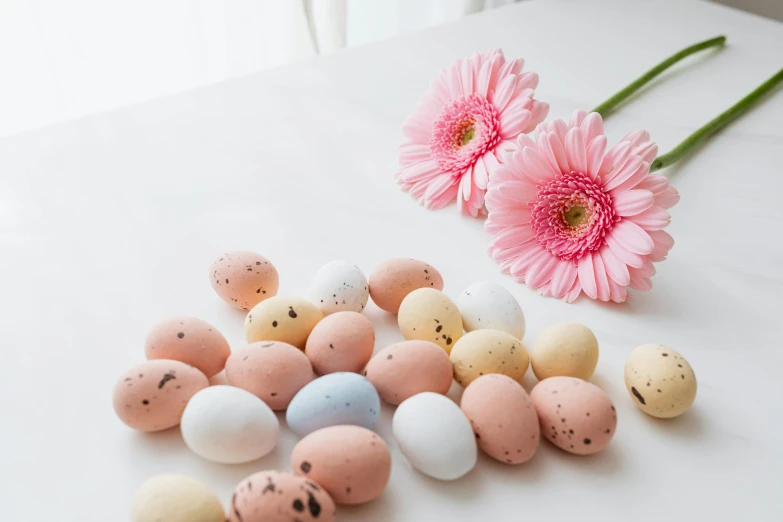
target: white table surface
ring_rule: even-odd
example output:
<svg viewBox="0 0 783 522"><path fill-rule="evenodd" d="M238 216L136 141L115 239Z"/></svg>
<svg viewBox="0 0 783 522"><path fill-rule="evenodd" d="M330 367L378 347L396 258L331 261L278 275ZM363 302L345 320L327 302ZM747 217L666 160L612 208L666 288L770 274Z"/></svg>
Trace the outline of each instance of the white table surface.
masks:
<svg viewBox="0 0 783 522"><path fill-rule="evenodd" d="M480 221L457 216L456 208L427 212L398 190L394 178L401 123L438 69L473 51L503 47L509 57L523 56L542 77L537 97L552 103L552 117L567 117L575 108L590 108L652 64L685 45L723 33L730 44L717 54L708 53L668 74L606 121L610 142L637 127L646 127L665 150L783 66L783 25L710 4L687 1L529 1L471 17L453 25L0 140L0 220L2 377L0 384L0 492L3 520L77 522L126 521L133 490L150 475L172 471L199 477L227 501L236 482L258 469L287 469L295 437L287 431L272 455L248 465L226 466L205 462L185 448L177 429L151 436L130 431L114 417L110 397L115 378L127 367L143 360L143 338L154 321L173 314L195 315L215 324L236 348L243 343L243 314L227 307L209 288L206 267L224 249L251 249L271 258L281 272L281 294L304 295L317 268L335 257L351 260L368 272L382 259L398 256L420 257L440 269L452 298L476 279L501 282L520 299L528 320L527 342L552 321L577 321L592 327L601 343L601 358L593 380L613 397L620 417L616 438L605 452L588 458L567 455L544 442L532 462L510 468L481 456L476 470L454 483L438 482L411 470L390 437L393 408L385 406L378 430L393 448L393 475L384 496L367 506L339 509L339 521L530 520L781 520L783 487L781 352L781 193L783 189L783 92L749 113L692 157L669 170L682 196L670 229L677 242L667 261L659 265L653 291L621 306L581 300L571 305L539 296L500 274L485 252L488 240ZM657 341L683 352L696 371L700 389L692 410L676 420L655 420L638 411L625 391L622 374L625 357L634 346ZM394 318L371 305L366 312L377 326L377 349L401 339Z"/></svg>

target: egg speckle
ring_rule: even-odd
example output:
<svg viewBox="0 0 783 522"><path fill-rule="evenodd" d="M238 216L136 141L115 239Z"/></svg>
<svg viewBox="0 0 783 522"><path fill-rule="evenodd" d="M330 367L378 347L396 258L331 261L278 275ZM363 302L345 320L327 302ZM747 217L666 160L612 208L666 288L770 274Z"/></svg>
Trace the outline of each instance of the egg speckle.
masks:
<svg viewBox="0 0 783 522"><path fill-rule="evenodd" d="M305 355L295 347L279 341L264 341L250 344L233 352L226 364L226 379L229 384L246 390L260 398L274 410L283 410L287 408L291 400L298 391L313 379L314 375L311 364Z"/></svg>
<svg viewBox="0 0 783 522"><path fill-rule="evenodd" d="M558 323L551 325L541 332L532 345L530 354L532 369L537 378L541 380L556 376L564 376L587 380L592 376L597 365L599 354L599 347L597 339L591 330L582 324L574 323Z"/></svg>
<svg viewBox="0 0 783 522"><path fill-rule="evenodd" d="M458 298L457 303L463 319L464 328L466 332L482 329L488 329L504 331L520 339L524 337L526 323L521 307L512 294L502 286L494 283L486 282L477 282L466 288Z"/></svg>
<svg viewBox="0 0 783 522"><path fill-rule="evenodd" d="M193 395L209 385L207 377L194 367L179 361L161 359L147 361L131 368L119 377L113 392L113 407L118 416L128 427L147 432L159 431L178 425L187 403Z"/></svg>
<svg viewBox="0 0 783 522"><path fill-rule="evenodd" d="M609 396L602 390L593 384L577 378L567 377L551 377L540 382L534 387L530 395L539 419L541 436L559 448L571 453L582 455L594 454L602 450L608 445L615 433L617 422L616 410Z"/></svg>
<svg viewBox="0 0 783 522"><path fill-rule="evenodd" d="M256 305L248 314L245 321L245 334L247 342L268 341L280 341L304 349L308 337L315 326L323 317L321 310L310 302L297 297L275 296Z"/></svg>
<svg viewBox="0 0 783 522"><path fill-rule="evenodd" d="M255 253L246 251L236 251L222 254L211 264L209 271L209 278L212 287L219 297L232 306L239 309L248 310L265 299L276 295L279 284L279 277L276 269L268 259Z"/></svg>
<svg viewBox="0 0 783 522"><path fill-rule="evenodd" d="M658 418L672 418L680 415L689 409L696 397L697 383L695 375L690 365L681 354L670 348L656 344L646 344L635 348L627 358L625 369L625 383L632 400L645 413Z"/></svg>
<svg viewBox="0 0 783 522"><path fill-rule="evenodd" d="M145 350L147 359L166 359L180 361L195 367L208 377L212 377L223 370L226 361L230 353L230 347L224 336L212 325L202 320L191 317L172 317L156 324L148 333L145 343Z"/></svg>
<svg viewBox="0 0 783 522"><path fill-rule="evenodd" d="M349 372L360 372L371 358L375 341L375 333L371 322L362 314L355 312L338 312L326 317L315 326L306 342L305 353L310 360L316 373L320 375L342 371Z"/></svg>
<svg viewBox="0 0 783 522"><path fill-rule="evenodd" d="M225 514L220 501L214 493L204 484L190 477L170 474L156 476L149 479L138 489L133 498L131 509L131 522L225 522Z"/></svg>
<svg viewBox="0 0 783 522"><path fill-rule="evenodd" d="M319 269L311 285L310 296L313 303L320 308L324 315L345 311L351 311L361 313L365 308L369 298L369 284L363 272L356 266L346 261L337 260L328 263Z"/></svg>
<svg viewBox="0 0 783 522"><path fill-rule="evenodd" d="M443 289L443 280L441 274L432 266L422 261L406 258L393 258L379 264L370 275L369 282L370 295L374 303L380 308L388 312L397 313L404 298L411 292L420 288L431 288L439 291Z"/></svg>
<svg viewBox="0 0 783 522"><path fill-rule="evenodd" d="M462 337L455 345L450 354L450 358L453 364L455 380L462 386L467 386L476 379L483 375L494 374L504 374L519 382L529 367L529 357L526 349L520 340L514 336L503 331L493 330L475 330Z"/></svg>
<svg viewBox="0 0 783 522"><path fill-rule="evenodd" d="M291 474L274 471L261 471L246 478L237 485L232 496L228 510L227 522L334 522L336 513L335 503L325 490L310 479Z"/></svg>
<svg viewBox="0 0 783 522"><path fill-rule="evenodd" d="M463 331L462 319L458 307L442 292L433 288L420 288L409 293L404 299L398 310L398 324L405 340L423 340L433 342L449 353L456 342L462 337Z"/></svg>
<svg viewBox="0 0 783 522"><path fill-rule="evenodd" d="M414 395L424 392L447 393L453 380L452 364L448 356L440 346L428 341L412 340L394 344L382 350L371 359L365 370L365 375L377 390L381 398L386 402L396 405Z"/></svg>

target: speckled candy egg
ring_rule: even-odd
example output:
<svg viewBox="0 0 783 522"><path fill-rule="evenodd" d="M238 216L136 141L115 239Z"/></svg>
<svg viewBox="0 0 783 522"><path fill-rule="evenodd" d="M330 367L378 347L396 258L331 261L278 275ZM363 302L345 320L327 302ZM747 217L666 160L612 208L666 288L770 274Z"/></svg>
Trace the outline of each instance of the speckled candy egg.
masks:
<svg viewBox="0 0 783 522"><path fill-rule="evenodd" d="M529 361L528 353L521 341L514 336L505 332L496 330L476 330L465 335L456 343L450 354L450 358L453 364L455 380L462 386L467 386L480 376L494 373L507 375L516 381L520 381L528 369Z"/></svg>
<svg viewBox="0 0 783 522"><path fill-rule="evenodd" d="M385 402L396 405L418 393L427 392L447 394L453 379L452 364L448 356L440 346L428 341L411 340L394 344L382 350L371 359L365 370L365 376L371 382Z"/></svg>
<svg viewBox="0 0 783 522"><path fill-rule="evenodd" d="M556 323L546 328L535 340L531 348L531 363L533 372L540 381L555 376L575 377L584 380L589 379L593 374L599 358L599 348L597 339L591 330L582 324L574 323Z"/></svg>
<svg viewBox="0 0 783 522"><path fill-rule="evenodd" d="M376 425L380 411L380 398L371 383L365 378L355 373L340 372L329 374L314 380L299 391L291 402L286 413L286 420L290 429L301 436L326 427L338 425L356 425L371 429Z"/></svg>
<svg viewBox="0 0 783 522"><path fill-rule="evenodd" d="M400 306L398 314L398 324L405 340L423 340L436 343L449 353L455 343L459 340L463 333L462 319L457 306L444 294L438 290L431 288L420 288L407 295Z"/></svg>
<svg viewBox="0 0 783 522"><path fill-rule="evenodd" d="M535 408L530 397L520 384L509 377L499 374L491 374L480 377L472 382L465 390L461 399L460 406L473 427L479 449L498 461L509 464L521 464L532 458L538 447L540 435L539 423Z"/></svg>
<svg viewBox="0 0 783 522"><path fill-rule="evenodd" d="M268 341L281 341L304 350L307 338L317 323L323 318L323 314L318 307L308 301L297 297L275 296L256 305L248 314L245 321L245 334L247 342Z"/></svg>
<svg viewBox="0 0 783 522"><path fill-rule="evenodd" d="M291 474L274 471L261 471L242 480L235 489L227 513L227 522L334 522L336 513L335 503L325 490L311 480Z"/></svg>
<svg viewBox="0 0 783 522"><path fill-rule="evenodd" d="M384 261L375 268L371 274L369 281L370 295L374 303L380 308L388 312L397 313L404 298L411 292L420 288L431 288L439 291L443 289L443 278L437 270L423 261L407 258L395 258Z"/></svg>
<svg viewBox="0 0 783 522"><path fill-rule="evenodd" d="M488 329L504 331L520 339L524 338L525 328L525 319L521 308L515 297L501 285L488 282L477 282L465 289L459 297L457 302L463 321L464 328L466 332L482 329Z"/></svg>
<svg viewBox="0 0 783 522"><path fill-rule="evenodd" d="M253 343L232 352L226 364L226 379L229 384L248 391L261 399L274 410L285 410L297 392L314 378L312 367L306 356L298 348L282 342L268 341Z"/></svg>
<svg viewBox="0 0 783 522"><path fill-rule="evenodd" d="M192 478L185 476L167 474L153 477L147 480L136 492L133 499L131 509L131 522L225 522L225 514L222 504L215 494L204 484Z"/></svg>
<svg viewBox="0 0 783 522"><path fill-rule="evenodd" d="M145 350L147 359L165 359L181 361L197 368L209 378L223 370L226 361L230 353L230 348L226 339L215 327L204 321L193 317L172 317L156 324L148 334L145 343Z"/></svg>
<svg viewBox="0 0 783 522"><path fill-rule="evenodd" d="M324 488L337 504L359 504L371 501L380 496L388 483L391 471L391 457L388 447L381 437L369 430L358 426L334 426L318 430L306 436L294 447L291 458L293 473L310 478Z"/></svg>
<svg viewBox="0 0 783 522"><path fill-rule="evenodd" d="M225 252L210 265L209 275L211 285L220 298L233 307L244 310L248 310L264 300L276 295L279 285L279 277L276 268L264 257L256 253L245 251Z"/></svg>
<svg viewBox="0 0 783 522"><path fill-rule="evenodd" d="M369 298L369 287L367 279L361 270L355 265L346 261L337 260L328 263L320 268L316 274L311 286L310 296L313 303L317 305L325 315L343 311L351 311L361 313L365 308Z"/></svg>
<svg viewBox="0 0 783 522"><path fill-rule="evenodd" d="M347 372L360 372L372 356L375 340L375 333L371 322L363 314L348 311L335 313L326 317L315 326L306 342L305 353L310 360L315 371L320 375L342 371Z"/></svg>
<svg viewBox="0 0 783 522"><path fill-rule="evenodd" d="M694 401L697 393L697 383L695 375L690 365L679 352L658 344L645 344L634 349L628 357L625 366L625 382L629 393L637 406L647 414L660 418L670 418L678 416L687 411Z"/></svg>
<svg viewBox="0 0 783 522"><path fill-rule="evenodd" d="M279 429L278 419L268 405L251 393L233 386L215 385L202 390L195 394L188 403L181 420L181 429L184 441L189 448L201 457L214 462L229 464L235 464L253 461L269 453L276 446Z"/></svg>
<svg viewBox="0 0 783 522"><path fill-rule="evenodd" d="M454 480L463 476L473 469L477 460L477 447L474 433L468 420L460 408L448 398L439 394L424 392L411 397L399 405L393 416L392 431L400 449L410 464L416 469L427 475L440 480Z"/></svg>
<svg viewBox="0 0 783 522"><path fill-rule="evenodd" d="M130 369L121 375L113 391L113 407L118 416L128 427L147 432L159 431L178 425L186 405L193 395L209 385L207 377L195 367L178 361L168 360L151 360L140 364Z"/></svg>
<svg viewBox="0 0 783 522"><path fill-rule="evenodd" d="M607 394L595 385L580 379L568 377L552 377L539 382L530 393L540 422L541 436L559 448L571 453L582 455L594 454L605 448L614 436L617 420L615 407Z"/></svg>

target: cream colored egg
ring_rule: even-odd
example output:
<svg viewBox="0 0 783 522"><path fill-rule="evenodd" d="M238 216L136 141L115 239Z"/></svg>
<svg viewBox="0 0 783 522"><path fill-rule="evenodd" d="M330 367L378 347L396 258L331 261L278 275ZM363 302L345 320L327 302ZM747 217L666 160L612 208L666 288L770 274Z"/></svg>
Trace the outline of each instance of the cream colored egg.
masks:
<svg viewBox="0 0 783 522"><path fill-rule="evenodd" d="M598 342L592 331L584 325L576 323L557 323L548 327L537 337L532 345L530 355L532 368L535 375L540 380L556 376L564 376L587 380L592 376L598 362L599 352Z"/></svg>
<svg viewBox="0 0 783 522"><path fill-rule="evenodd" d="M468 385L482 375L495 374L504 374L517 381L521 380L529 367L529 354L520 340L509 333L497 330L476 330L465 335L456 343L450 354L450 358L453 364L455 380L464 387Z"/></svg>
<svg viewBox="0 0 783 522"><path fill-rule="evenodd" d="M658 344L645 344L634 349L628 357L625 366L625 382L629 393L637 406L647 414L660 418L670 418L678 416L687 411L694 401L697 393L697 383L695 375L690 365L679 352Z"/></svg>
<svg viewBox="0 0 783 522"><path fill-rule="evenodd" d="M323 317L321 310L311 302L298 297L274 296L256 305L248 314L245 321L245 335L248 343L263 341L280 341L304 349L308 337L314 327Z"/></svg>
<svg viewBox="0 0 783 522"><path fill-rule="evenodd" d="M214 493L204 484L190 477L168 474L153 477L146 481L134 495L131 508L131 518L133 522L225 522L225 513L220 501Z"/></svg>
<svg viewBox="0 0 783 522"><path fill-rule="evenodd" d="M462 317L457 306L443 293L433 288L420 288L411 292L403 299L398 312L398 324L405 340L423 340L436 343L449 353L456 342L462 337L463 331Z"/></svg>

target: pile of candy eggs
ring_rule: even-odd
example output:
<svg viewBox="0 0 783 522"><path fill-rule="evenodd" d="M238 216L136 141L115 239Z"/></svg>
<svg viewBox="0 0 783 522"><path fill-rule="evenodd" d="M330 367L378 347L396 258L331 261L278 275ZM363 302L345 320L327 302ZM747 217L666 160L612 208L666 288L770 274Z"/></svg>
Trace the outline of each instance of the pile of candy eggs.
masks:
<svg viewBox="0 0 783 522"><path fill-rule="evenodd" d="M478 450L507 465L521 465L534 457L541 437L568 453L590 456L608 446L617 428L617 412L606 392L589 382L599 359L598 339L584 324L556 323L543 330L527 350L522 341L526 330L524 314L514 296L500 285L482 282L467 287L454 302L443 291L443 278L434 267L415 259L390 259L377 266L368 279L356 265L338 260L324 265L315 276L308 299L277 294L280 276L270 261L252 252L234 252L221 255L210 267L210 283L227 304L247 312L244 328L247 345L233 349L213 325L193 317L172 317L152 327L145 344L146 361L121 374L112 396L117 416L131 428L152 433L179 425L185 445L205 460L227 464L249 463L274 451L281 428L276 411L284 413L286 427L301 438L291 454L291 472L260 471L240 481L225 512L207 487L190 478L174 475L154 476L137 491L132 508L133 522L201 522L289 520L334 520L337 505L368 503L382 494L391 475L391 456L387 443L374 431L383 403L396 406L391 429L397 446L413 468L438 480L456 480L476 466ZM663 418L684 414L696 397L696 379L684 357L670 348L647 344L636 348L627 359L625 378L630 397L644 413ZM363 312L370 298L387 313L395 313L403 340L376 351L374 325ZM540 382L528 393L519 383L530 367ZM454 381L465 389L459 404L445 396ZM210 385L209 378L223 371L228 385Z"/></svg>

